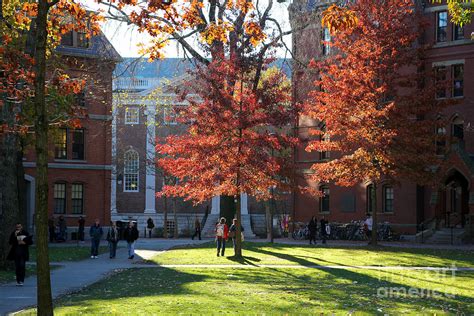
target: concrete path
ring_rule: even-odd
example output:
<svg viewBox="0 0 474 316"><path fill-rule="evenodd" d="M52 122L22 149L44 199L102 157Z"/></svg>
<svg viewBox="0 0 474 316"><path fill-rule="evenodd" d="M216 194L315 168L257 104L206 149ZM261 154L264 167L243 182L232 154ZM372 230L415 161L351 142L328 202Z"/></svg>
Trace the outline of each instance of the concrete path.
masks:
<svg viewBox="0 0 474 316"><path fill-rule="evenodd" d="M116 259L110 259L108 253L100 255L98 259L87 259L82 261L57 263L63 266L62 267L51 271L52 294L54 298L72 292L77 291L100 280L110 273L118 269L125 269L139 267L149 267L154 265L149 265L135 264L140 260L149 258L165 250L175 246L202 243L207 241L176 240L146 239L138 239L136 246L136 255L134 260L127 259L128 256L125 242L120 242ZM32 276L27 278L23 287L19 287L14 283L0 285L0 315L4 315L36 305L37 299L37 293L36 276Z"/></svg>

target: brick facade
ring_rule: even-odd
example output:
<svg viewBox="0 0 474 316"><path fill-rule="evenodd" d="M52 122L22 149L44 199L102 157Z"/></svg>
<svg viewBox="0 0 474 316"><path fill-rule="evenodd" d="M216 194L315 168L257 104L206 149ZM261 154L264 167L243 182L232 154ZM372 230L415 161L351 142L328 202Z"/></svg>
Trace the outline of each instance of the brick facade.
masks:
<svg viewBox="0 0 474 316"><path fill-rule="evenodd" d="M83 95L77 102L81 104L85 113L81 120L80 130L83 130L82 147L80 139L75 141L76 145L73 145L74 134L75 130L71 128L66 129L66 141L63 155L59 158L56 154L55 143L60 132L56 129L50 129L50 134L49 185L49 191L48 202L50 215L58 218L61 214L66 220L68 227L76 227L79 216L84 216L86 227L92 224L97 217L103 224L108 225L110 218L111 143L112 76L116 63L121 59L102 33L101 34L92 38L89 47L79 47L59 46L57 50L61 57L62 68L73 78L82 78L86 80L86 84ZM34 191L35 163L34 149L32 145L25 150L24 163L28 190ZM54 197L55 191L55 184L64 184L65 192L61 197L65 196L65 207L57 207ZM28 200L29 210L29 221L31 225L34 209L34 198ZM74 228L67 233L75 232Z"/></svg>
<svg viewBox="0 0 474 316"><path fill-rule="evenodd" d="M423 6L424 15L431 23L420 41L432 45L427 54L425 68L429 69L433 67L445 66L448 70L448 75L453 76L453 65L460 65L464 72L460 79L464 82L463 95L456 98L459 102L445 111L444 116L449 120L449 125L445 127L447 141L440 156L440 160L448 159L448 167L438 171L441 181L437 187L422 187L402 180L400 185L393 185L394 203L393 212L383 212L382 198L378 198L379 221L389 221L401 233L414 233L419 230L421 223L431 223L433 227L452 226L464 227L472 229L472 219L474 212L473 190L471 184L474 174L473 162L474 152L474 136L471 125L474 118L474 91L468 88L468 84L474 76L474 42L469 38L474 29L472 24L466 25L463 31L456 34L463 34L464 39L454 39L454 27L448 18L447 27L439 32L446 32L446 39L440 43L437 38L438 12L447 11L446 3L433 5L427 1ZM306 63L313 58L317 59L322 57L322 39L321 14L333 1L294 0L290 7L290 22L295 32L293 36L293 53L297 60ZM329 213L325 214L332 222L346 222L363 219L367 211L367 187L370 183L362 183L350 188L346 188L329 185ZM295 61L292 79L294 101L303 101L312 87L314 78L305 68ZM295 198L294 216L296 221L308 221L313 215L321 216L320 199L299 194ZM318 154L305 152L303 146L296 150L295 159L301 177L300 183L317 189L319 185L308 180L307 174L311 165L321 160ZM308 137L307 133L308 127L314 127L318 123L301 116L297 126L299 135L304 142ZM384 183L378 185L377 197L382 197ZM458 78L449 77L454 85L460 83Z"/></svg>

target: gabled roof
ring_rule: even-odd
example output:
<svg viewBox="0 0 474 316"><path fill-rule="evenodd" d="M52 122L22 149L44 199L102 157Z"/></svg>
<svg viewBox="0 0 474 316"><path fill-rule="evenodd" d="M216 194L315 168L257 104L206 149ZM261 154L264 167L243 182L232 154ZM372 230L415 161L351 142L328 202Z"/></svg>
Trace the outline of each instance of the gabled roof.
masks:
<svg viewBox="0 0 474 316"><path fill-rule="evenodd" d="M194 65L190 60L182 58L167 58L150 62L145 58L135 58L125 57L122 62L117 65L114 74L115 77L126 77L147 78L151 78L155 79L160 78L165 78L170 79L184 75L190 70L194 69ZM271 65L283 70L287 76L291 77L291 59L277 58Z"/></svg>
<svg viewBox="0 0 474 316"><path fill-rule="evenodd" d="M56 49L57 52L64 55L71 56L89 58L101 59L109 61L113 61L119 63L123 61L122 57L120 55L102 32L99 33L99 34L91 38L91 45L87 48L76 47L60 45Z"/></svg>

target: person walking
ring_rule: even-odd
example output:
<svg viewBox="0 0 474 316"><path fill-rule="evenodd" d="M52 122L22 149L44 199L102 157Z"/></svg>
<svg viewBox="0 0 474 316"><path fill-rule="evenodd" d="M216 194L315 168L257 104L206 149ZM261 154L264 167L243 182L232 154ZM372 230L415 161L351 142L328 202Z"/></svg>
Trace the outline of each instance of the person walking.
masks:
<svg viewBox="0 0 474 316"><path fill-rule="evenodd" d="M56 239L55 222L54 218L55 217L51 216L48 221L49 239L49 240L52 244Z"/></svg>
<svg viewBox="0 0 474 316"><path fill-rule="evenodd" d="M139 234L135 224L131 221L130 220L128 226L126 229L124 233L124 239L127 241L128 253L129 256L128 259L134 259L134 252L135 242L138 238Z"/></svg>
<svg viewBox="0 0 474 316"><path fill-rule="evenodd" d="M315 245L317 244L316 238L317 230L317 221L314 215L312 217L309 223L308 222L309 238L309 244L311 245L313 240Z"/></svg>
<svg viewBox="0 0 474 316"><path fill-rule="evenodd" d="M116 257L116 251L119 238L117 227L115 222L111 220L111 225L108 230L106 238L109 244L109 248L110 258L111 259Z"/></svg>
<svg viewBox="0 0 474 316"><path fill-rule="evenodd" d="M328 222L325 218L325 216L323 216L320 221L320 225L321 233L322 244L326 244L327 237L329 236L329 232L328 234L330 228L329 227Z"/></svg>
<svg viewBox="0 0 474 316"><path fill-rule="evenodd" d="M229 230L224 217L222 217L219 222L216 226L215 231L216 235L217 247L217 255L218 257L221 252L221 256L224 256L225 252L225 245L226 241L228 238L228 234Z"/></svg>
<svg viewBox="0 0 474 316"><path fill-rule="evenodd" d="M15 270L16 276L17 286L23 286L25 277L26 269L26 263L29 259L29 251L28 246L33 243L32 236L25 230L23 229L22 224L18 223L15 226L15 230L11 234L9 240L9 244L12 246L6 258L15 262Z"/></svg>
<svg viewBox="0 0 474 316"><path fill-rule="evenodd" d="M65 242L67 238L66 231L67 233L67 225L66 221L62 215L60 216L59 217L58 223L59 229L59 234L58 241Z"/></svg>
<svg viewBox="0 0 474 316"><path fill-rule="evenodd" d="M78 222L78 240L82 242L84 242L84 237L85 221L83 217L84 216L80 216Z"/></svg>
<svg viewBox="0 0 474 316"><path fill-rule="evenodd" d="M366 235L369 240L369 244L373 243L372 242L371 238L373 226L373 220L371 214L368 213L364 222L364 228Z"/></svg>
<svg viewBox="0 0 474 316"><path fill-rule="evenodd" d="M200 241L201 239L201 224L198 218L196 217L194 225L195 225L195 232L192 237L192 239L193 241L196 236L200 237L199 238Z"/></svg>
<svg viewBox="0 0 474 316"><path fill-rule="evenodd" d="M99 219L96 219L94 225L90 227L89 234L91 238L91 259L97 259L99 250L100 241L103 235L103 230L100 224L100 223Z"/></svg>
<svg viewBox="0 0 474 316"><path fill-rule="evenodd" d="M150 216L147 221L147 229L149 238L151 238L153 229L155 226L152 218Z"/></svg>

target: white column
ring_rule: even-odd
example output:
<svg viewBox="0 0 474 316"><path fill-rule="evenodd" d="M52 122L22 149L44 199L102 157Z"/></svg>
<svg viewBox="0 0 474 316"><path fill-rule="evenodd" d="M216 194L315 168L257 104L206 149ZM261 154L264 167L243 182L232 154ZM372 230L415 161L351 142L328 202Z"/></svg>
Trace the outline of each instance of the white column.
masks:
<svg viewBox="0 0 474 316"><path fill-rule="evenodd" d="M220 213L220 196L216 196L212 198L211 213L211 214L215 214L219 215Z"/></svg>
<svg viewBox="0 0 474 316"><path fill-rule="evenodd" d="M147 120L146 150L146 198L145 209L144 213L156 213L155 204L155 192L156 194L155 186L156 182L155 153L155 116L156 114L154 105L148 105L146 110Z"/></svg>
<svg viewBox="0 0 474 316"><path fill-rule="evenodd" d="M117 104L118 100L117 101L118 96L114 94L113 96L112 109L112 122L111 131L112 135L111 152L112 167L111 176L111 214L117 214L116 202L117 168L116 162L117 144L117 122L118 108Z"/></svg>
<svg viewBox="0 0 474 316"><path fill-rule="evenodd" d="M246 215L249 214L248 209L248 195L245 193L241 193L241 197L240 195L241 201L241 213L242 215Z"/></svg>

